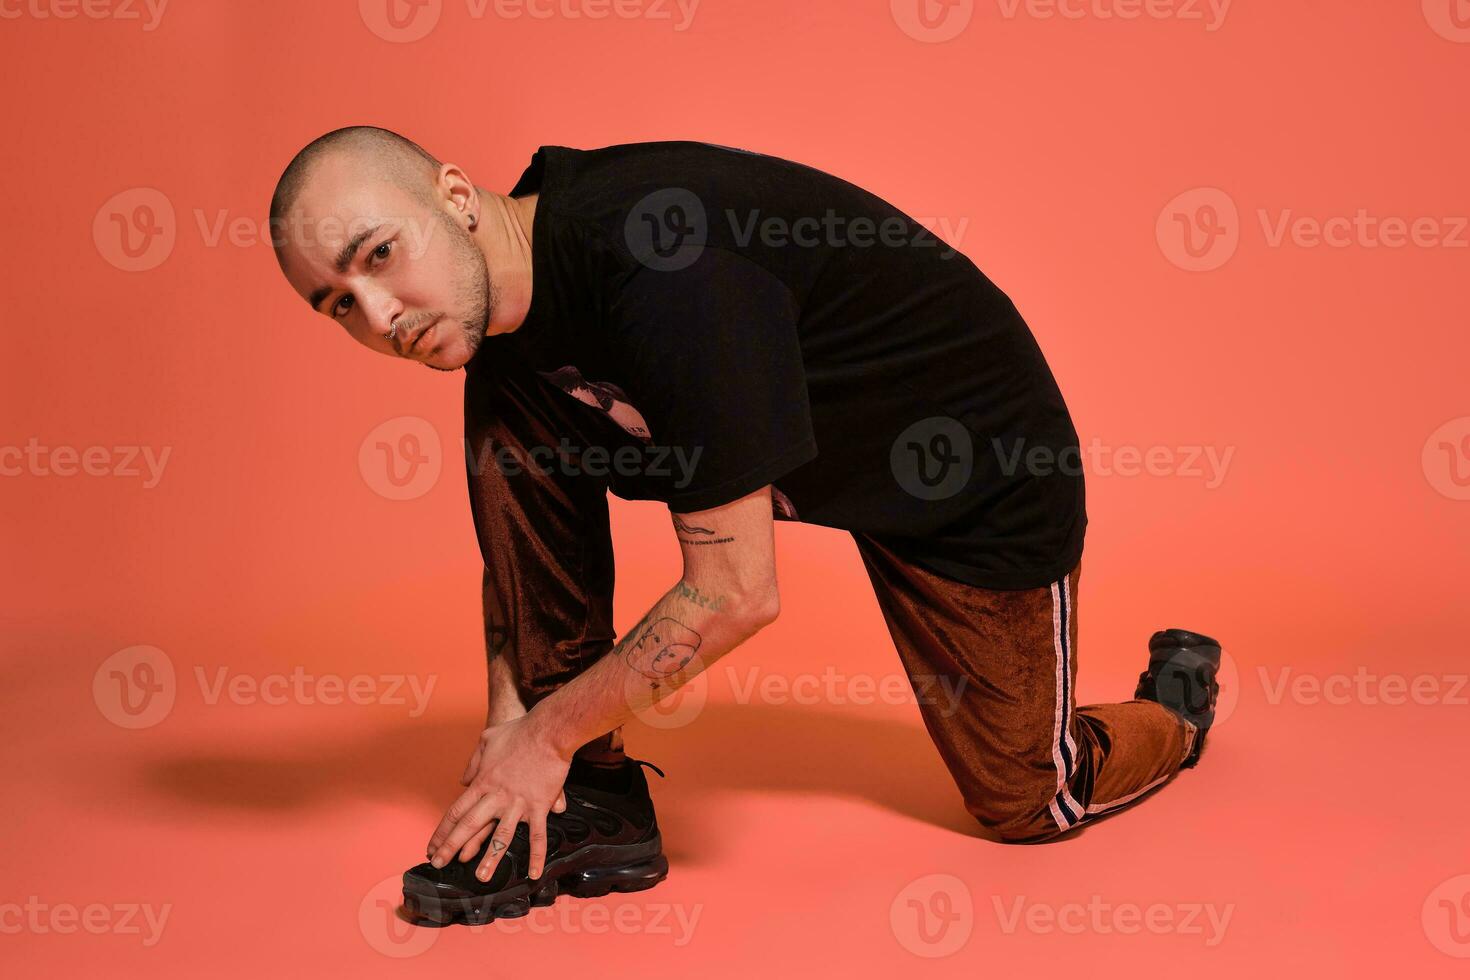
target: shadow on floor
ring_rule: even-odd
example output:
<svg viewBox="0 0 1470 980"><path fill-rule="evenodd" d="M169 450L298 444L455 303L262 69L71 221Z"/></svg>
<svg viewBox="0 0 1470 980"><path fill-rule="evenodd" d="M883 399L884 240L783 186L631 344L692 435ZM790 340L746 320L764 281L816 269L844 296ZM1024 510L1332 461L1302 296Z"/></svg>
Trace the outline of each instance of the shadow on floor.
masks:
<svg viewBox="0 0 1470 980"><path fill-rule="evenodd" d="M667 837L696 840L710 810L722 806L721 793L749 791L859 799L928 824L974 836L977 826L923 728L897 721L785 706L709 704L694 723L668 732L631 725L626 734L630 753L660 766L669 778L649 777ZM338 804L345 798L418 799L437 813L459 794L458 780L481 723L468 715L459 722L404 721L335 743L315 741L285 751L273 749L229 755L183 750L146 764L144 787L167 797L173 804L269 811Z"/></svg>

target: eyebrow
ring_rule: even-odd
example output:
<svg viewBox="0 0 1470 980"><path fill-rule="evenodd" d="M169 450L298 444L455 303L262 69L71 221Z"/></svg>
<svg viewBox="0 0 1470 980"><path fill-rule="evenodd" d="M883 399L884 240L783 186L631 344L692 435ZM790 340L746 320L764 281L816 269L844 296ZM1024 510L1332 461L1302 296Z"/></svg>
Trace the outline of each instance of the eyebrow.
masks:
<svg viewBox="0 0 1470 980"><path fill-rule="evenodd" d="M340 274L345 273L364 241L376 234L382 226L376 225L361 232L348 241L339 252L334 262L334 270ZM320 286L310 294L308 301L311 308L316 311L321 303L333 292L333 288L329 286Z"/></svg>

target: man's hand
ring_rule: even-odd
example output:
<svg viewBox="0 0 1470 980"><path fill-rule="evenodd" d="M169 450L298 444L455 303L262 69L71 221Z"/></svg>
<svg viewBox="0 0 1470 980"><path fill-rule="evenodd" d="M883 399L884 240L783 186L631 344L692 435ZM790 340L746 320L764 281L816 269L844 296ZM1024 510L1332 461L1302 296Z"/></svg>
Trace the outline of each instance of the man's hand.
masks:
<svg viewBox="0 0 1470 980"><path fill-rule="evenodd" d="M525 717L528 711L516 701L514 707L507 709L492 708L487 714L486 725L487 730L501 724ZM460 780L462 786L469 787L475 779L478 773L485 743L484 732L478 738ZM563 792L558 794L556 803L552 808L552 812L565 812L565 796ZM484 842L481 834L470 854L478 850L479 843Z"/></svg>
<svg viewBox="0 0 1470 980"><path fill-rule="evenodd" d="M487 836L493 834L490 847L476 874L482 880L489 880L520 822L528 823L530 846L528 877L539 878L544 868L547 844L546 819L548 812L565 809L562 790L571 759L557 752L530 714L484 729L466 772L467 789L450 807L428 843L428 856L434 867L444 867L458 853L460 861L474 857Z"/></svg>

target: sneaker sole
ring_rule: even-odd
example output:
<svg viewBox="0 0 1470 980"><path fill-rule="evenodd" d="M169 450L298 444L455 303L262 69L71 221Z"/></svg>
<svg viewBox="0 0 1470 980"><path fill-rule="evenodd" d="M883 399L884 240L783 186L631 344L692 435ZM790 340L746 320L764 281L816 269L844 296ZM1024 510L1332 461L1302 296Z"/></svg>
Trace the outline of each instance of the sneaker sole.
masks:
<svg viewBox="0 0 1470 980"><path fill-rule="evenodd" d="M669 863L661 851L661 835L655 835L650 841L634 845L590 845L579 849L560 861L549 863L541 879L527 880L501 891L478 896L447 895L432 882L407 872L403 879L403 907L408 919L418 925L445 926L454 924L481 925L499 919L527 916L531 908L552 905L560 895L587 898L601 897L613 892L636 892L652 888L667 877Z"/></svg>

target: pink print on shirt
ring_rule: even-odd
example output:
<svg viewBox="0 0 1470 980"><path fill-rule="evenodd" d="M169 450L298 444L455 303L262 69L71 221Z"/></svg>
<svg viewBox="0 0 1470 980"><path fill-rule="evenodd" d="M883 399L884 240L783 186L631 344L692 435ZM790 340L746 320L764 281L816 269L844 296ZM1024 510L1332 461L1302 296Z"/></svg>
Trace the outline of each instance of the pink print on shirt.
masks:
<svg viewBox="0 0 1470 980"><path fill-rule="evenodd" d="M626 432L647 444L652 444L652 435L643 416L629 401L626 395L619 386L611 382L586 380L575 365L566 365L553 371L537 372L557 387L583 403L605 413ZM771 489L773 518L778 520L799 521L796 509L790 498L773 485Z"/></svg>

